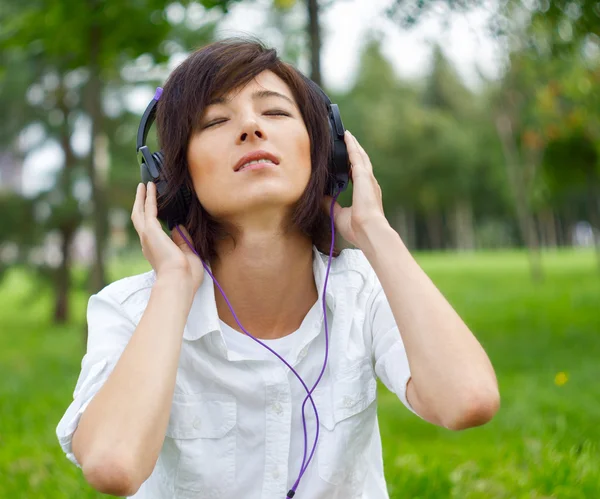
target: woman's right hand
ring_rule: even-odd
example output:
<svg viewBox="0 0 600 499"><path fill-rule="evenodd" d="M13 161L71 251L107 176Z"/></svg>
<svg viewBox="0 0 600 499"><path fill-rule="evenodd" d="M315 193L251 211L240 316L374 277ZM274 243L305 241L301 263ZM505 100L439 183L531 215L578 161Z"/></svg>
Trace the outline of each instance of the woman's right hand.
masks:
<svg viewBox="0 0 600 499"><path fill-rule="evenodd" d="M172 239L165 233L157 217L158 210L157 205L157 196L156 185L150 181L147 188L143 183L138 184L135 200L131 216L132 221L140 239L143 254L153 268L158 279L163 278L174 277L179 280L183 286L189 285L191 290L194 294L201 285L204 275L204 269L201 260L191 249L175 228L172 232ZM179 224L180 230L191 243L191 238L186 228Z"/></svg>

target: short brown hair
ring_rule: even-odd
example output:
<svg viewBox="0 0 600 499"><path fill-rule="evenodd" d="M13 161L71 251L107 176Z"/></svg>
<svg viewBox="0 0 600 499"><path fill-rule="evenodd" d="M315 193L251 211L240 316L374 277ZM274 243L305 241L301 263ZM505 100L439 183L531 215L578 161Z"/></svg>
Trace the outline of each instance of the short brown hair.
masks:
<svg viewBox="0 0 600 499"><path fill-rule="evenodd" d="M294 209L291 223L307 235L321 252L329 254L331 240L331 221L322 209L321 204L329 176L328 164L331 153L331 142L326 105L321 95L293 66L280 60L275 49L267 47L258 39L234 37L214 42L193 52L171 73L164 86L163 93L158 103L156 120L158 141L164 156L164 169L168 187L164 197L165 202L171 199L182 185L186 185L193 194L185 225L189 232L196 250L203 261L212 262L216 255L215 242L219 239L230 236L224 226L208 214L194 193L191 177L188 170L187 155L188 142L199 126L201 118L209 102L246 84L265 70L270 70L288 85L300 110L309 135L311 147L311 176L306 189ZM334 246L334 257L340 253Z"/></svg>

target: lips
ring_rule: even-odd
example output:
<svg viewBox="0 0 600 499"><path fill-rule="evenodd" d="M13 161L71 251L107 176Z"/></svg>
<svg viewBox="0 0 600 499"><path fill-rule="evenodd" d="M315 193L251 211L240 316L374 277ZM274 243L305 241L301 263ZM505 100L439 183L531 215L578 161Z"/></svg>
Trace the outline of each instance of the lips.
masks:
<svg viewBox="0 0 600 499"><path fill-rule="evenodd" d="M234 171L239 171L242 166L250 161L254 161L263 159L267 159L271 161L276 165L280 164L279 163L279 159L273 154L263 150L258 150L249 153L241 157L238 161L234 167Z"/></svg>

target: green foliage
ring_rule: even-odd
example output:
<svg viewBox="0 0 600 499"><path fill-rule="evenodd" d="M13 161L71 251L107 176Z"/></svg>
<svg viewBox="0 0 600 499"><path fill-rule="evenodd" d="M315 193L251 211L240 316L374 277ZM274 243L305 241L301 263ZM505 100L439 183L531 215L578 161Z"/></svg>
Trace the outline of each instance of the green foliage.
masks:
<svg viewBox="0 0 600 499"><path fill-rule="evenodd" d="M418 121L422 116L417 106L418 90L398 81L389 62L382 55L380 42L372 39L364 48L360 63L361 70L353 87L346 95L335 96L335 101L339 103L345 125L358 139L369 155L379 182L382 187L386 208L392 208L399 203L410 202L412 192L408 187L413 165L411 158L418 148Z"/></svg>
<svg viewBox="0 0 600 499"><path fill-rule="evenodd" d="M547 277L543 285L533 285L529 279L526 255L520 252L461 255L420 254L417 259L479 339L496 368L503 405L493 421L482 427L456 433L428 424L407 411L393 394L379 386L379 421L383 444L385 471L391 498L521 499L542 498L588 499L600 496L600 431L596 423L600 417L600 390L597 381L600 352L600 317L597 312L600 281L595 273L592 253L572 251L543 254ZM70 402L84 351L81 332L84 324L87 295L76 291L70 325L52 326L47 319L52 296L38 292L36 301L30 298L39 286L25 269L14 268L0 290L0 394L0 497L93 498L106 497L94 492L83 480L80 470L67 461L55 438L55 427ZM138 253L134 259L114 262L112 277L117 278L147 270L147 264Z"/></svg>
<svg viewBox="0 0 600 499"><path fill-rule="evenodd" d="M460 203L470 206L481 219L506 216L509 204L502 158L490 108L491 93L475 94L465 87L439 48L434 49L432 70L422 82L409 83L399 79L388 61L382 54L381 42L373 36L365 45L360 60L360 70L355 84L346 95L334 96L342 111L345 125L355 134L369 155L377 178L382 188L386 211L391 218L398 209L407 209L424 216L451 211Z"/></svg>
<svg viewBox="0 0 600 499"><path fill-rule="evenodd" d="M140 118L127 115L121 100L116 119L109 118L102 105L108 89L113 91L112 100L126 87L124 68L143 54L154 67L167 61L176 45L182 51L212 39L215 23L207 22L199 26L192 23L170 23L165 10L172 3L161 0L146 0L131 2L115 2L59 0L40 0L14 3L0 2L0 103L7 116L0 126L0 145L9 150L18 150L17 139L22 132L35 128L41 131L39 141L18 154L25 155L44 143L53 142L60 145L64 159L54 185L34 201L38 208L51 208L51 215L40 222L39 216L28 219L38 223L17 226L16 230L34 233L60 231L63 238L73 234L91 211L89 202L80 204L74 197L76 177L92 185L94 202L99 200L94 212L94 225L101 228L108 227L108 211L101 202L104 186L98 180L96 158L81 158L71 149L76 132L77 119L82 117L94 122L94 139L107 136L110 142L112 167L120 172L131 172L127 186L128 204L135 186L133 179L139 180L139 171L135 166L134 137L126 145L117 139L126 121L130 123ZM182 9L192 6L202 9L218 8L225 13L236 0L208 0L197 2L187 0L179 3ZM37 263L43 276L52 279L58 273ZM143 74L138 80L151 81L153 77ZM84 163L93 163L93 168L82 169ZM20 254L25 255L29 248L21 247ZM8 240L0 234L0 245ZM117 201L122 197L116 188Z"/></svg>
<svg viewBox="0 0 600 499"><path fill-rule="evenodd" d="M542 50L561 55L570 55L579 50L583 44L591 43L600 49L600 40L597 35L600 31L600 11L597 2L585 0L551 0L544 3L540 2L536 8L530 9L531 15L531 22L529 30L532 43ZM509 5L514 10L526 3L514 0Z"/></svg>
<svg viewBox="0 0 600 499"><path fill-rule="evenodd" d="M457 73L451 62L447 59L439 45L435 45L433 49L432 60L432 67L425 82L425 88L423 89L422 102L425 107L435 109L449 113L456 117L467 118L475 111L474 107L475 101L472 92L466 88Z"/></svg>
<svg viewBox="0 0 600 499"><path fill-rule="evenodd" d="M594 142L580 132L551 142L545 152L545 170L547 180L551 183L553 190L558 191L564 188L577 187L584 187L590 182L600 177L600 163L598 157L598 151Z"/></svg>
<svg viewBox="0 0 600 499"><path fill-rule="evenodd" d="M31 223L34 217L34 203L31 199L24 198L14 193L6 191L0 191L0 211L3 215L3 220L0 226L0 242L4 248L13 253L10 258L6 258L6 261L0 261L0 282L2 279L7 269L12 265L25 263L28 249L35 245L40 244L42 239L42 233L36 225Z"/></svg>
<svg viewBox="0 0 600 499"><path fill-rule="evenodd" d="M584 137L590 148L600 148L600 73L590 6L581 2L548 2L548 6L510 0L498 14L497 20L529 4L531 9L522 26L515 17L509 25L519 43L511 45L510 69L502 80L476 93L465 87L440 47L434 47L431 72L421 81L401 80L383 55L382 41L375 34L367 38L361 56L357 79L347 95L331 95L340 105L345 124L358 138L371 158L384 198L384 206L391 221L400 213L408 213L414 221L416 246L427 247L428 216L438 219L445 247L455 246L460 236L452 233L452 217L459 206L468 206L477 240L489 246L501 241L515 242L516 225L503 154L494 123L499 112L510 110L515 140L527 161L527 153L543 157L540 168L522 182L528 186L527 201L535 212L551 209L566 229L580 218L591 218L583 197L595 197L581 181L583 158L572 151L583 142L572 137ZM109 170L106 196L108 208L97 213L129 215L140 172L132 150L140 115L129 113L125 105L129 92L161 83L167 60L174 52L183 53L212 40L217 21L194 26L191 12L211 8L224 12L239 0L180 1L181 20L166 13L178 5L158 0L117 3L90 1L27 0L22 2L0 1L0 105L6 113L0 125L0 144L10 149L20 133L34 125L44 130L37 146L49 140L65 144L64 136L74 137L77 117L87 117L89 63L94 29L101 38L99 60L105 106L113 110L101 117L101 132L108 138ZM283 33L283 57L297 64L305 53L304 4L291 0L273 1L268 24ZM53 230L88 222L92 204L79 203L66 194L64 204L50 203L53 214L38 227L20 225L21 230ZM580 48L588 47L576 57L557 57L544 40L565 15L571 18ZM392 10L412 16L414 23L440 3L460 12L481 5L479 0L418 1L400 0L393 3ZM75 156L72 174L77 177L61 185L62 173L57 174L57 190L73 191L74 182L88 182L87 158ZM352 189L341 196L341 203L350 204ZM44 193L35 203L45 204L52 195ZM136 241L134 228L127 222L127 229ZM59 102L67 103L66 113L59 109ZM68 94L61 100L60 87ZM577 207L568 214L565 206ZM575 158L582 167L573 168Z"/></svg>
<svg viewBox="0 0 600 499"><path fill-rule="evenodd" d="M31 222L34 217L34 202L15 193L8 191L0 191L0 213L2 213L2 224L0 224L0 241L11 241L18 244L31 245L39 242L39 233L37 236L33 230L18 230L24 227L31 228Z"/></svg>
<svg viewBox="0 0 600 499"><path fill-rule="evenodd" d="M509 0L492 4L481 0L393 0L386 10L387 15L405 29L413 27L436 11L444 11L446 15L443 21L447 22L449 18L448 13L466 13L475 9L484 9L490 16L488 23L489 34L499 37L505 37L513 43L515 37L520 38L518 45L522 47L534 46L542 52L565 55L574 53L581 49L582 44L592 44L600 48L600 10L596 1L584 0L545 0L541 1Z"/></svg>
<svg viewBox="0 0 600 499"><path fill-rule="evenodd" d="M507 35L510 63L502 82L494 112L504 114L510 119L520 153L521 165L516 165L525 185L530 202L535 209L565 195L566 191L573 193L582 169L586 170L587 181L598 182L590 172L595 171L597 161L591 158L593 164L571 168L567 166L573 161L564 161L569 154L577 156L577 151L564 149L576 145L570 137L585 137L592 149L600 145L600 93L598 83L600 76L600 11L596 2L561 0L553 0L541 2L525 2L521 0L512 0L500 4L491 14L490 23L496 34ZM448 11L462 12L482 7L484 3L479 0L458 1L450 0L433 0L427 1L395 0L388 11L389 15L406 27L415 25L436 7L446 7ZM433 95L428 96L428 100L448 107L450 98L461 94L446 91L447 86L433 85ZM540 155L544 155L545 178L536 179L537 168L532 166ZM450 77L437 78L442 83L453 82L451 67L438 64L439 70ZM462 108L468 108L468 103L463 99ZM440 53L436 50L434 57L439 59ZM550 143L551 151L543 152ZM555 180L562 178L560 185ZM559 156L553 161L556 152Z"/></svg>
<svg viewBox="0 0 600 499"><path fill-rule="evenodd" d="M96 0L85 2L74 0L40 0L36 2L23 2L4 10L0 23L3 27L0 37L0 47L27 51L32 56L38 55L44 64L57 66L61 71L88 66L94 35L100 40L100 65L106 79L115 79L124 62L145 53L151 54L158 62L164 62L169 55L162 50L162 41L168 38L176 39L179 34L185 38L191 30L186 30L181 26L175 28L168 22L164 11L171 2L162 0L147 0L132 2L103 2ZM197 2L185 0L178 3L185 7L196 2L207 9L217 8L226 13L230 6L240 0L204 0ZM196 43L202 39L196 31Z"/></svg>

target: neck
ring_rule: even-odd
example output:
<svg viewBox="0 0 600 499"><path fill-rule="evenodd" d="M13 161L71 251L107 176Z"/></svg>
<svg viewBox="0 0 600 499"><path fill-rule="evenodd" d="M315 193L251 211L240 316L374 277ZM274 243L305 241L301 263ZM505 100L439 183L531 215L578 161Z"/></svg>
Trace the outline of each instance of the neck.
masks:
<svg viewBox="0 0 600 499"><path fill-rule="evenodd" d="M261 339L271 339L283 337L298 329L307 313L317 300L318 296L313 273L313 253L312 242L305 235L298 233L255 233L238 235L235 247L227 242L221 242L221 246L217 248L218 257L211 265L213 274L225 293L243 327L252 335ZM215 284L215 297L219 318L235 330L241 331L221 293Z"/></svg>

